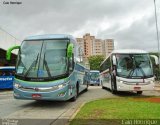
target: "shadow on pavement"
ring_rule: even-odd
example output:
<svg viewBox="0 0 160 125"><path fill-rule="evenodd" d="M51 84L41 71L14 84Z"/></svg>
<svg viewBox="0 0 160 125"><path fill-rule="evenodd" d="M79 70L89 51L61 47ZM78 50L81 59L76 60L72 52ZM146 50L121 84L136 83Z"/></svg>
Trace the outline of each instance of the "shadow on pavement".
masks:
<svg viewBox="0 0 160 125"><path fill-rule="evenodd" d="M0 89L0 92L4 92L13 91L13 89Z"/></svg>
<svg viewBox="0 0 160 125"><path fill-rule="evenodd" d="M29 103L27 103L23 105L20 106L23 107L32 107L30 106L35 107L40 107L55 108L62 108L71 103L76 103L77 99L76 101L73 102L69 100L65 101L54 101L50 100L52 101L44 100L30 100ZM79 97L80 98L81 95L87 91L82 91L78 96L77 100ZM25 100L26 102L29 100Z"/></svg>
<svg viewBox="0 0 160 125"><path fill-rule="evenodd" d="M50 101L38 100L34 100L31 102L27 103L27 102L26 100L26 104L21 105L21 107L25 107L23 108L30 107L34 107L32 108L36 107L39 108L39 107L54 108L62 108L66 106L66 105L70 103L71 102L65 101L67 102L63 101Z"/></svg>
<svg viewBox="0 0 160 125"><path fill-rule="evenodd" d="M151 97L148 95L142 95L144 94L140 95L135 92L127 91L120 91L116 92L116 94L113 94L120 97ZM106 88L103 88L106 90L110 92L111 93L112 93L110 89Z"/></svg>

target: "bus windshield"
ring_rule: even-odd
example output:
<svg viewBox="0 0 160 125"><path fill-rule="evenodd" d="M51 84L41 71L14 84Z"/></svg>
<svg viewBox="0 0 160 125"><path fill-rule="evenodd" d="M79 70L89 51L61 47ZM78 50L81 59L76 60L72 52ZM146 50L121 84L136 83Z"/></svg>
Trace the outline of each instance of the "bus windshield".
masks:
<svg viewBox="0 0 160 125"><path fill-rule="evenodd" d="M153 77L153 73L152 68L150 61L149 55L147 54L118 54L116 55L117 61L117 75L121 77L130 78L142 78Z"/></svg>
<svg viewBox="0 0 160 125"><path fill-rule="evenodd" d="M17 62L16 70L16 74L17 76L35 78L50 78L59 76L67 73L68 68L68 63L66 54L67 46L69 42L69 40L63 40L57 39L59 40L47 40L23 41L23 42L20 49Z"/></svg>
<svg viewBox="0 0 160 125"><path fill-rule="evenodd" d="M98 80L99 78L99 72L90 72L90 79L94 81L94 80Z"/></svg>

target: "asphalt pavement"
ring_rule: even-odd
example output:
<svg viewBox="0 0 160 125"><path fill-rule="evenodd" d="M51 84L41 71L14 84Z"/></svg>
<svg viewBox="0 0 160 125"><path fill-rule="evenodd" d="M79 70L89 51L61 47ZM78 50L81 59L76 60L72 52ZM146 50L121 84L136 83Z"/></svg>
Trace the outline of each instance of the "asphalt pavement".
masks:
<svg viewBox="0 0 160 125"><path fill-rule="evenodd" d="M83 93L79 95L78 99L74 102L66 101L67 102L48 101L44 101L24 100L17 100L13 98L13 93L10 89L10 91L0 91L0 120L1 118L0 124L7 125L4 123L8 123L13 122L17 125L62 125L66 124L73 115L81 105L89 101L95 100L101 98L117 98L124 97L137 96L137 94L128 92L117 93L119 94L115 95L114 95L109 91L105 89L101 89L101 87L99 86L89 86L89 87L88 91ZM160 96L160 92L158 91L146 91L148 92L144 92L142 96ZM159 86L155 88L159 90Z"/></svg>

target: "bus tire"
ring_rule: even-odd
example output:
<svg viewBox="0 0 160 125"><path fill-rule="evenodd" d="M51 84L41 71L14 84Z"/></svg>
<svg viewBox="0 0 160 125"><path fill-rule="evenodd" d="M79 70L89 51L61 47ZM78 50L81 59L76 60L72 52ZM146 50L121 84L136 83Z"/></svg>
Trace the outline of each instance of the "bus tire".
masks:
<svg viewBox="0 0 160 125"><path fill-rule="evenodd" d="M137 94L140 95L144 92L142 91L137 91Z"/></svg>
<svg viewBox="0 0 160 125"><path fill-rule="evenodd" d="M106 89L105 88L103 85L102 80L101 83L102 89Z"/></svg>
<svg viewBox="0 0 160 125"><path fill-rule="evenodd" d="M116 90L115 90L112 88L111 87L111 92L112 94L116 94Z"/></svg>
<svg viewBox="0 0 160 125"><path fill-rule="evenodd" d="M83 91L86 92L88 91L88 87L89 85L87 81L86 87L87 88Z"/></svg>
<svg viewBox="0 0 160 125"><path fill-rule="evenodd" d="M87 81L87 86L86 91L88 91L89 83Z"/></svg>
<svg viewBox="0 0 160 125"><path fill-rule="evenodd" d="M75 89L76 92L74 96L75 97L73 97L69 100L73 102L76 101L77 98L79 93L79 84L77 83L75 88L76 90Z"/></svg>

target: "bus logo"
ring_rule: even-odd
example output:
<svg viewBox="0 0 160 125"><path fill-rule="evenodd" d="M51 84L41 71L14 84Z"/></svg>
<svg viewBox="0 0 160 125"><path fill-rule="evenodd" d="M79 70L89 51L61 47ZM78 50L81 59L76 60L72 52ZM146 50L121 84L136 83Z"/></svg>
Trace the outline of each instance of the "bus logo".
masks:
<svg viewBox="0 0 160 125"><path fill-rule="evenodd" d="M34 87L35 91L39 91L39 88L35 88Z"/></svg>

